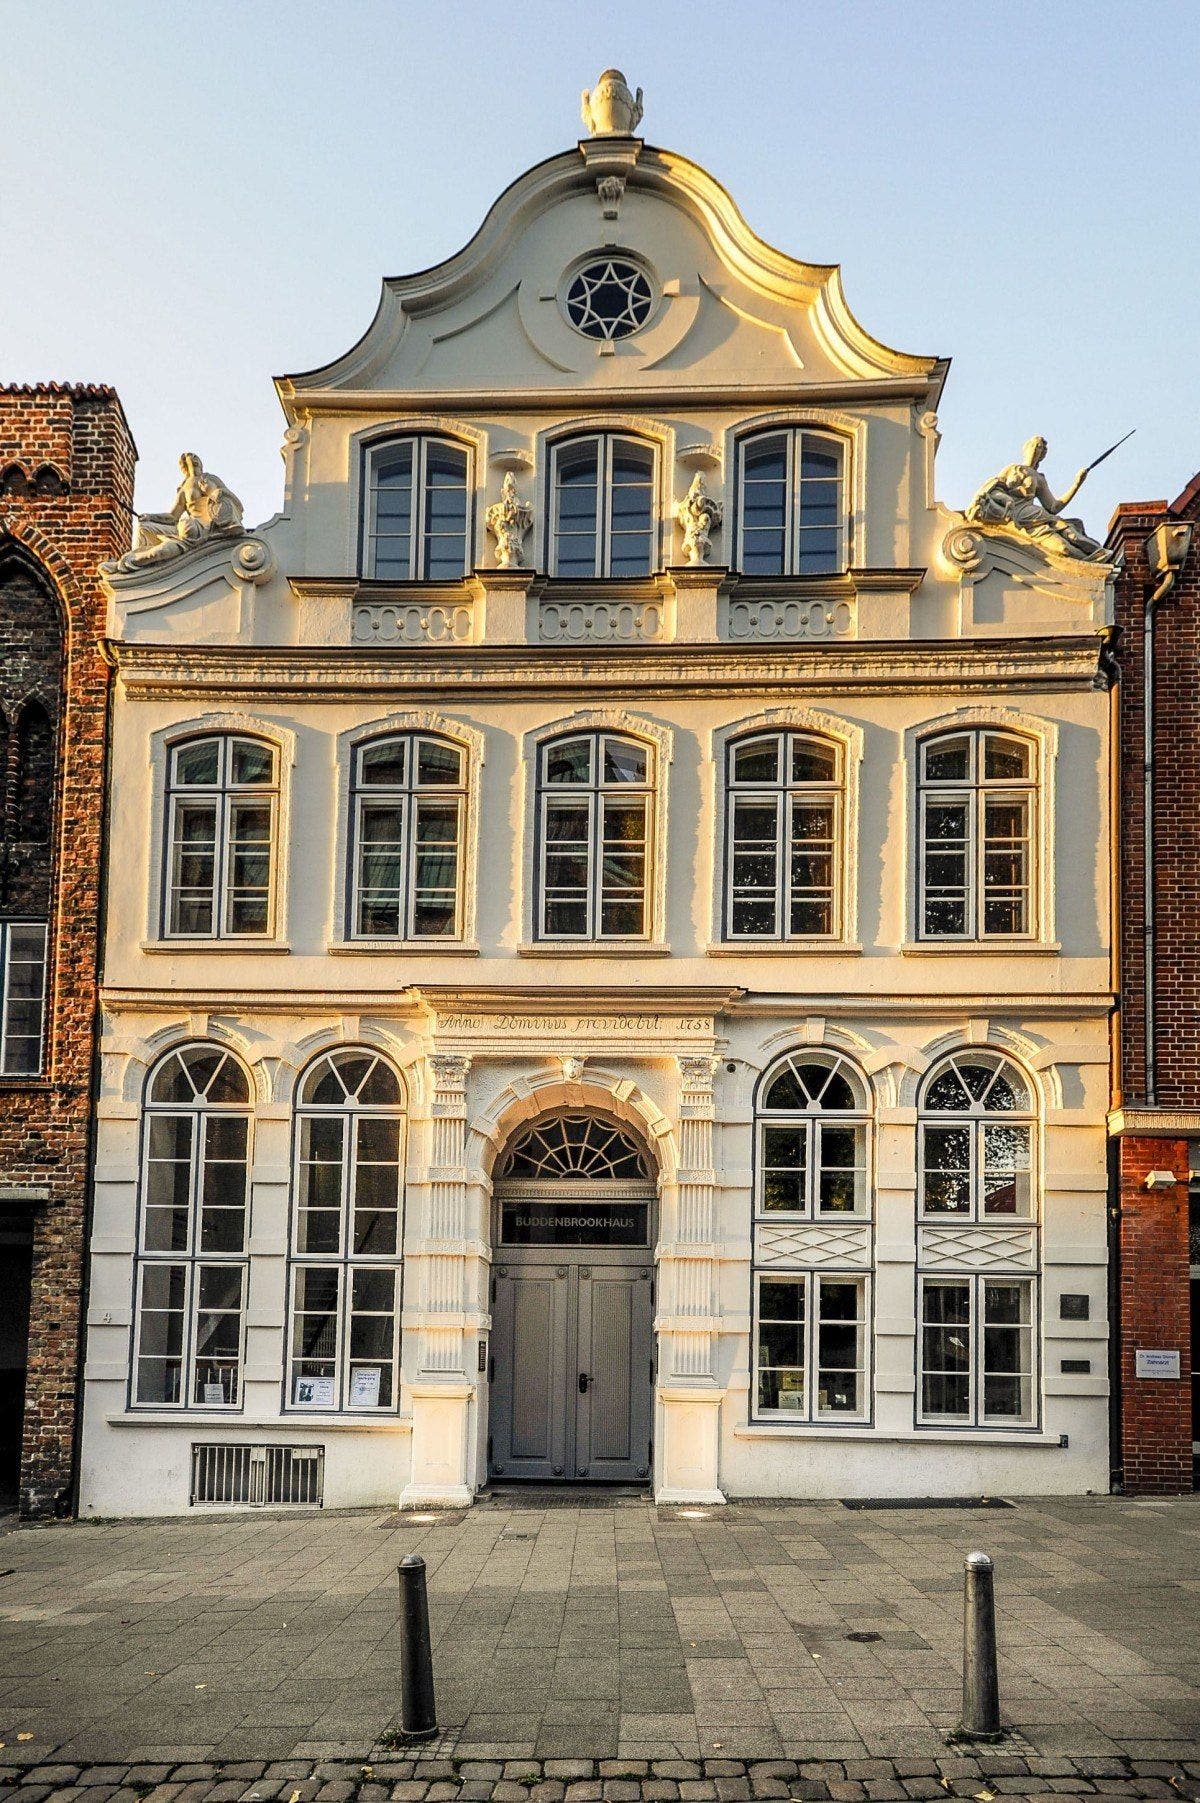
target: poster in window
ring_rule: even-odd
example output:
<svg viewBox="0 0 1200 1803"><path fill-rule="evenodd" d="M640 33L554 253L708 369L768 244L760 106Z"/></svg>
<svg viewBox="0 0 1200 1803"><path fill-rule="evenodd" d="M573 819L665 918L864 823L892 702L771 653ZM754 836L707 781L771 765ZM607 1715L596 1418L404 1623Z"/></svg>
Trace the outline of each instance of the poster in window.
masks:
<svg viewBox="0 0 1200 1803"><path fill-rule="evenodd" d="M802 1372L781 1371L778 1377L778 1406L782 1409L802 1411L804 1407L804 1376Z"/></svg>
<svg viewBox="0 0 1200 1803"><path fill-rule="evenodd" d="M297 1377L295 1381L295 1406L321 1408L332 1408L334 1404L334 1382L332 1376L318 1376L314 1377Z"/></svg>
<svg viewBox="0 0 1200 1803"><path fill-rule="evenodd" d="M379 1407L381 1380L382 1373L380 1367L359 1367L353 1371L351 1379L350 1407Z"/></svg>

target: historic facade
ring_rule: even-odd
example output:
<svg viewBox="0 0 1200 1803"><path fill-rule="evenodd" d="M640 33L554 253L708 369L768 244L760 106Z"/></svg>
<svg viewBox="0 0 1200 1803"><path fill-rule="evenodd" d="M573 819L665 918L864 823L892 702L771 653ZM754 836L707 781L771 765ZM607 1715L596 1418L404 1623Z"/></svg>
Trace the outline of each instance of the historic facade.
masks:
<svg viewBox="0 0 1200 1803"><path fill-rule="evenodd" d="M85 1266L90 1112L96 1021L106 723L110 671L102 651L106 604L96 566L128 545L135 451L118 398L109 387L53 385L0 388L0 835L0 1499L17 1495L28 1514L63 1512L71 1503L80 1357L81 1301Z"/></svg>
<svg viewBox="0 0 1200 1803"><path fill-rule="evenodd" d="M465 1503L489 1478L644 1482L662 1499L1099 1490L1107 1487L1106 1148L1109 1012L1109 700L1100 657L1112 610L1112 562L1048 486L1039 439L955 513L933 488L944 361L888 350L849 313L837 269L798 263L757 239L711 175L637 137L642 101L610 70L585 99L585 139L512 183L464 251L422 274L385 283L374 323L342 358L277 384L286 417L284 511L252 532L230 487L185 454L175 500L106 571L116 677L113 814L82 1495L84 1512L167 1511L232 1502Z"/></svg>
<svg viewBox="0 0 1200 1803"><path fill-rule="evenodd" d="M1119 813L1120 1012L1114 1050L1114 1094L1110 1128L1115 1140L1113 1277L1116 1302L1113 1339L1116 1431L1113 1452L1116 1476L1130 1493L1171 1493L1192 1489L1200 1443L1200 1395L1196 1371L1200 1326L1200 1188L1200 1099L1200 903L1200 849L1196 827L1200 785L1200 701L1195 688L1200 649L1200 481L1197 475L1174 502L1126 503L1114 517L1108 542L1122 560L1116 587L1120 762Z"/></svg>

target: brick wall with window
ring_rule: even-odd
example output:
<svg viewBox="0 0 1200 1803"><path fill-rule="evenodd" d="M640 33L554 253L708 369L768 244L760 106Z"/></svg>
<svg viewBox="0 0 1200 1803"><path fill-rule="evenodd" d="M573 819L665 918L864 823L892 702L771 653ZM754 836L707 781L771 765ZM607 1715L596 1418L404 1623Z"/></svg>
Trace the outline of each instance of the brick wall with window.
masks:
<svg viewBox="0 0 1200 1803"><path fill-rule="evenodd" d="M19 1458L20 1500L26 1514L44 1515L70 1507L84 1260L90 1105L98 966L98 932L109 669L102 652L106 605L96 575L98 564L129 546L135 448L119 400L110 387L50 385L0 387L0 745L3 757L3 838L0 850L0 1235L7 1248L29 1247L29 1334Z"/></svg>
<svg viewBox="0 0 1200 1803"><path fill-rule="evenodd" d="M1121 1430L1119 1455L1125 1488L1133 1493L1178 1492L1194 1486L1193 1446L1200 1434L1193 1412L1191 1357L1194 1303L1188 1251L1188 1168L1200 1146L1200 682L1200 474L1174 500L1127 504L1117 509L1107 543L1125 556L1116 591L1119 728L1119 797L1120 1011L1114 1051L1114 1125L1120 1133L1115 1202L1119 1209ZM1158 527L1193 526L1191 546L1175 582L1153 607L1152 791L1151 918L1146 913L1144 615L1159 579L1148 558L1147 542ZM1137 1351L1179 1355L1179 1375L1137 1376ZM1148 972L1152 973L1153 1007L1147 1020ZM1151 1171L1164 1174L1152 1188L1145 1187Z"/></svg>

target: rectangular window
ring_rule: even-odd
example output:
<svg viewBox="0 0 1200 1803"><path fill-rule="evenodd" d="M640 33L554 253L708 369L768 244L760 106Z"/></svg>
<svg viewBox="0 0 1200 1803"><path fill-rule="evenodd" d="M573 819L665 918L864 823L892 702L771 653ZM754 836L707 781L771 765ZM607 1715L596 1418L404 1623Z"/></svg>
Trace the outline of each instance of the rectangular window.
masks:
<svg viewBox="0 0 1200 1803"><path fill-rule="evenodd" d="M730 748L727 768L726 931L731 939L785 940L834 937L839 927L840 846L842 785L840 752L832 743L799 733L775 733L735 742Z"/></svg>
<svg viewBox="0 0 1200 1803"><path fill-rule="evenodd" d="M1024 937L1034 932L1033 884L1036 771L1034 748L1029 741L997 731L976 729L933 737L919 746L919 813L920 891L917 928L922 938L967 940Z"/></svg>
<svg viewBox="0 0 1200 1803"><path fill-rule="evenodd" d="M865 1215L867 1211L867 1141L866 1122L823 1117L800 1117L794 1121L760 1122L761 1211L768 1213L783 1212L813 1216Z"/></svg>
<svg viewBox="0 0 1200 1803"><path fill-rule="evenodd" d="M260 741L229 737L212 737L184 742L171 750L167 801L164 917L167 936L229 938L268 936L272 931L272 870L277 812L276 750Z"/></svg>
<svg viewBox="0 0 1200 1803"><path fill-rule="evenodd" d="M291 1408L333 1411L367 1411L394 1408L397 1322L397 1271L393 1266L331 1265L301 1265L294 1269L290 1374L288 1401Z"/></svg>
<svg viewBox="0 0 1200 1803"><path fill-rule="evenodd" d="M1033 1350L1034 1279L1025 1277L972 1275L921 1279L920 1417L925 1423L968 1426L1018 1426L1031 1424L1035 1418Z"/></svg>
<svg viewBox="0 0 1200 1803"><path fill-rule="evenodd" d="M47 928L43 923L0 923L0 985L3 994L0 1009L0 1076L35 1076L42 1070L46 979Z"/></svg>
<svg viewBox="0 0 1200 1803"><path fill-rule="evenodd" d="M760 1275L757 1281L756 1344L756 1394L758 1411L781 1417L809 1420L863 1420L868 1412L867 1279L863 1276L774 1273Z"/></svg>
<svg viewBox="0 0 1200 1803"><path fill-rule="evenodd" d="M244 1265L155 1261L142 1263L140 1270L136 1369L134 1401L145 1406L176 1407L190 1402L198 1407L235 1407L240 1403L246 1270ZM184 1377L190 1361L190 1380Z"/></svg>
<svg viewBox="0 0 1200 1803"><path fill-rule="evenodd" d="M540 879L536 918L539 938L591 940L644 938L647 933L651 842L650 810L655 776L647 747L609 735L590 735L544 746L539 759Z"/></svg>

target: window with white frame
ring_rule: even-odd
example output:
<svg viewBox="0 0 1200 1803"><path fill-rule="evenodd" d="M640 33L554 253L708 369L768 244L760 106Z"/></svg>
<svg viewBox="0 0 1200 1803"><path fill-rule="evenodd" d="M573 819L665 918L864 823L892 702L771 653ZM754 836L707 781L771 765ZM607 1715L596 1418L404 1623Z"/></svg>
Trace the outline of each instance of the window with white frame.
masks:
<svg viewBox="0 0 1200 1803"><path fill-rule="evenodd" d="M1031 1276L976 1274L921 1277L920 1418L923 1422L966 1426L1027 1425L1034 1421L1035 1400L1033 1335L1035 1283Z"/></svg>
<svg viewBox="0 0 1200 1803"><path fill-rule="evenodd" d="M193 1044L173 1052L156 1067L148 1085L144 1110L133 1403L158 1407L235 1407L240 1404L247 1274L246 1260L250 1089L245 1070L226 1050L210 1044Z"/></svg>
<svg viewBox="0 0 1200 1803"><path fill-rule="evenodd" d="M46 985L47 929L45 923L21 921L0 921L0 1076L34 1076L42 1071Z"/></svg>
<svg viewBox="0 0 1200 1803"><path fill-rule="evenodd" d="M652 848L651 817L655 778L655 753L646 742L610 732L590 732L557 738L540 746L538 769L538 872L536 917L538 938L578 940L637 939L648 937Z"/></svg>
<svg viewBox="0 0 1200 1803"><path fill-rule="evenodd" d="M653 446L637 439L602 433L563 441L554 446L551 455L552 510L549 573L560 578L634 577L648 575L657 565L656 455Z"/></svg>
<svg viewBox="0 0 1200 1803"><path fill-rule="evenodd" d="M800 731L759 733L737 741L728 748L726 851L726 937L733 939L783 940L832 937L839 933L843 780L840 749L834 743Z"/></svg>
<svg viewBox="0 0 1200 1803"><path fill-rule="evenodd" d="M434 735L410 733L371 740L355 747L352 777L351 932L354 937L406 940L453 939L461 936L463 841L466 795L464 750Z"/></svg>
<svg viewBox="0 0 1200 1803"><path fill-rule="evenodd" d="M1035 747L1030 740L1005 731L975 727L926 739L919 746L919 864L918 935L925 939L987 940L1029 936L1035 931L1034 876L1038 797Z"/></svg>
<svg viewBox="0 0 1200 1803"><path fill-rule="evenodd" d="M756 1348L755 1394L758 1414L808 1420L863 1418L867 1412L868 1281L866 1275L772 1271L757 1276L755 1344Z"/></svg>
<svg viewBox="0 0 1200 1803"><path fill-rule="evenodd" d="M927 1219L961 1219L983 1222L1030 1218L1033 1209L1032 1170L1033 1105L1027 1081L1011 1063L996 1053L972 1050L953 1054L937 1068L924 1085L920 1115L920 1210Z"/></svg>
<svg viewBox="0 0 1200 1803"><path fill-rule="evenodd" d="M398 1074L382 1056L365 1048L343 1048L321 1056L302 1078L296 1118L291 1290L291 1333L286 1404L291 1408L365 1412L394 1409L396 1403L402 1231L403 1092Z"/></svg>
<svg viewBox="0 0 1200 1803"><path fill-rule="evenodd" d="M166 806L165 933L167 937L226 938L269 935L273 929L273 869L278 806L278 751L264 740L240 735L207 735L174 745L170 750Z"/></svg>
<svg viewBox="0 0 1200 1803"><path fill-rule="evenodd" d="M457 581L467 572L470 546L470 458L465 447L441 438L413 435L370 446L366 453L364 574L371 579L391 581Z"/></svg>
<svg viewBox="0 0 1200 1803"><path fill-rule="evenodd" d="M738 446L738 506L737 567L744 575L785 576L830 574L845 570L849 555L849 518L846 500L846 448L842 439L806 428L792 427L761 432L742 439Z"/></svg>
<svg viewBox="0 0 1200 1803"><path fill-rule="evenodd" d="M794 1053L774 1065L762 1085L756 1116L758 1213L799 1215L812 1219L863 1216L869 1213L868 1176L868 1100L862 1079L844 1058L837 1055Z"/></svg>

